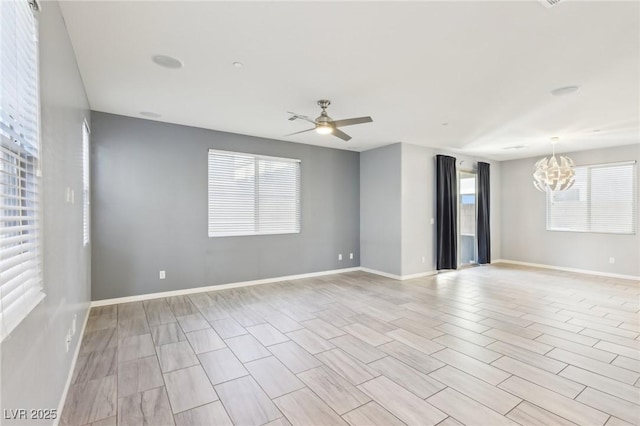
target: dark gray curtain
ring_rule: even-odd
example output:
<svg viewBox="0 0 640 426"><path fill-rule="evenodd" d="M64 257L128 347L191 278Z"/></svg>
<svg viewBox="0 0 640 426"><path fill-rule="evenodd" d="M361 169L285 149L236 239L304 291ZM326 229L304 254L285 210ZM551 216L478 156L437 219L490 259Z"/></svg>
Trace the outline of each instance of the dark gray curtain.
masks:
<svg viewBox="0 0 640 426"><path fill-rule="evenodd" d="M491 262L490 224L490 164L482 162L478 162L478 172L477 170L478 184L477 227L478 257L478 264L487 264Z"/></svg>
<svg viewBox="0 0 640 426"><path fill-rule="evenodd" d="M436 183L437 233L437 269L457 269L457 189L456 158L442 155L436 155L437 169Z"/></svg>

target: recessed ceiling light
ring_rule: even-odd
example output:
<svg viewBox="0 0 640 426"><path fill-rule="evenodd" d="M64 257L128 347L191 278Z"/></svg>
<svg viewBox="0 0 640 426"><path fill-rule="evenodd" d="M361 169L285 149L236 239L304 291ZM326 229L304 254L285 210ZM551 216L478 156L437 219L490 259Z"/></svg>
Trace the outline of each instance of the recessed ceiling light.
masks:
<svg viewBox="0 0 640 426"><path fill-rule="evenodd" d="M552 137L550 139L553 143L558 142L560 138L556 136Z"/></svg>
<svg viewBox="0 0 640 426"><path fill-rule="evenodd" d="M527 145L513 145L515 146L510 146L502 148L505 150L518 149L523 149L527 147Z"/></svg>
<svg viewBox="0 0 640 426"><path fill-rule="evenodd" d="M442 122L442 126L447 126L450 124L448 122L444 122L443 124Z"/></svg>
<svg viewBox="0 0 640 426"><path fill-rule="evenodd" d="M236 68L241 68L245 65L243 63L239 62L233 62L234 63L232 65Z"/></svg>
<svg viewBox="0 0 640 426"><path fill-rule="evenodd" d="M145 111L138 113L142 116L152 118L160 118L161 116L160 114L153 112Z"/></svg>
<svg viewBox="0 0 640 426"><path fill-rule="evenodd" d="M183 67L183 63L179 60L175 58L169 56L163 55L152 55L152 61L158 65L167 68L178 69Z"/></svg>
<svg viewBox="0 0 640 426"><path fill-rule="evenodd" d="M600 132L600 129L596 129L591 132L596 133Z"/></svg>
<svg viewBox="0 0 640 426"><path fill-rule="evenodd" d="M553 96L563 96L575 93L581 88L578 86L564 86L566 87L562 87L554 89L550 92Z"/></svg>

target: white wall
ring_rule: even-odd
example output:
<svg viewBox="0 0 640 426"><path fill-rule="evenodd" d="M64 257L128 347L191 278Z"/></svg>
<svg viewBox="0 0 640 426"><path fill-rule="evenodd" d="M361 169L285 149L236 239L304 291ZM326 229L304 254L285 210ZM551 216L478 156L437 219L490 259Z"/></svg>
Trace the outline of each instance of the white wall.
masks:
<svg viewBox="0 0 640 426"><path fill-rule="evenodd" d="M625 235L546 231L546 204L545 195L536 190L532 184L533 167L538 157L502 162L502 198L501 205L503 226L502 241L502 255L504 259L517 261L631 276L640 277L640 239L637 232L640 232L640 221L638 222L636 235ZM633 160L640 161L640 145L634 145L562 154L571 157L578 166L583 165ZM639 203L635 211L640 212L640 196L637 196ZM615 264L608 263L610 256L615 258Z"/></svg>
<svg viewBox="0 0 640 426"><path fill-rule="evenodd" d="M40 2L42 10L39 14L42 136L42 161L43 179L41 189L43 196L43 280L46 297L12 333L1 345L0 396L0 416L4 417L4 409L57 409L70 369L73 355L80 338L81 327L89 306L90 294L89 272L90 248L83 246L82 223L82 122L89 115L88 104L73 52L57 2ZM73 315L77 315L78 327L68 352L65 347L65 336L71 325ZM68 186L75 191L75 204L65 203L65 190ZM40 422L33 420L18 422L0 420L1 424L51 424L50 420Z"/></svg>

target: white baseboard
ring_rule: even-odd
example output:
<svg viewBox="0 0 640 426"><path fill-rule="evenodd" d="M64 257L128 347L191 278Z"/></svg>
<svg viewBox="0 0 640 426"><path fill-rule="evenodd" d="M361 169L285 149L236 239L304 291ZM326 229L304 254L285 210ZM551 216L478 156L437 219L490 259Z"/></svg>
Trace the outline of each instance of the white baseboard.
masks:
<svg viewBox="0 0 640 426"><path fill-rule="evenodd" d="M606 277L625 279L640 281L640 277L636 276L619 274L597 271L565 267L543 264L534 263L526 262L504 259L498 259L491 262L492 264L497 263L501 263L510 264L533 267L539 268L556 270L570 272Z"/></svg>
<svg viewBox="0 0 640 426"><path fill-rule="evenodd" d="M79 337L74 353L65 386L63 390L62 396L58 406L57 415L56 419L54 421L53 425L56 426L59 424L62 415L62 411L64 407L73 376L76 364L78 358L84 335L85 330L88 320L91 306L88 306L87 310L82 326L79 331Z"/></svg>
<svg viewBox="0 0 640 426"><path fill-rule="evenodd" d="M100 300L91 302L91 307L102 306L139 301L177 296L202 292L222 290L241 287L265 284L277 282L315 277L357 271L361 271L360 267L347 268L309 273L296 275L276 277L272 278L232 283L199 287L177 290L153 293L117 298Z"/></svg>
<svg viewBox="0 0 640 426"><path fill-rule="evenodd" d="M364 267L359 268L364 272L370 273L401 281L406 280L418 278L437 274L437 271L431 271L420 273L408 275L400 275L392 274Z"/></svg>

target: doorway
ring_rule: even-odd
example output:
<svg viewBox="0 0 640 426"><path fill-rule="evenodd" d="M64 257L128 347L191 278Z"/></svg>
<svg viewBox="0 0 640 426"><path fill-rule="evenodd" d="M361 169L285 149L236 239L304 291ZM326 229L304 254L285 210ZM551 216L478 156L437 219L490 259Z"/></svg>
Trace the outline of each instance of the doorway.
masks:
<svg viewBox="0 0 640 426"><path fill-rule="evenodd" d="M464 171L460 170L458 181L459 185L458 208L459 222L458 231L458 260L459 266L477 265L477 223L476 219L477 197L477 174L473 171Z"/></svg>

